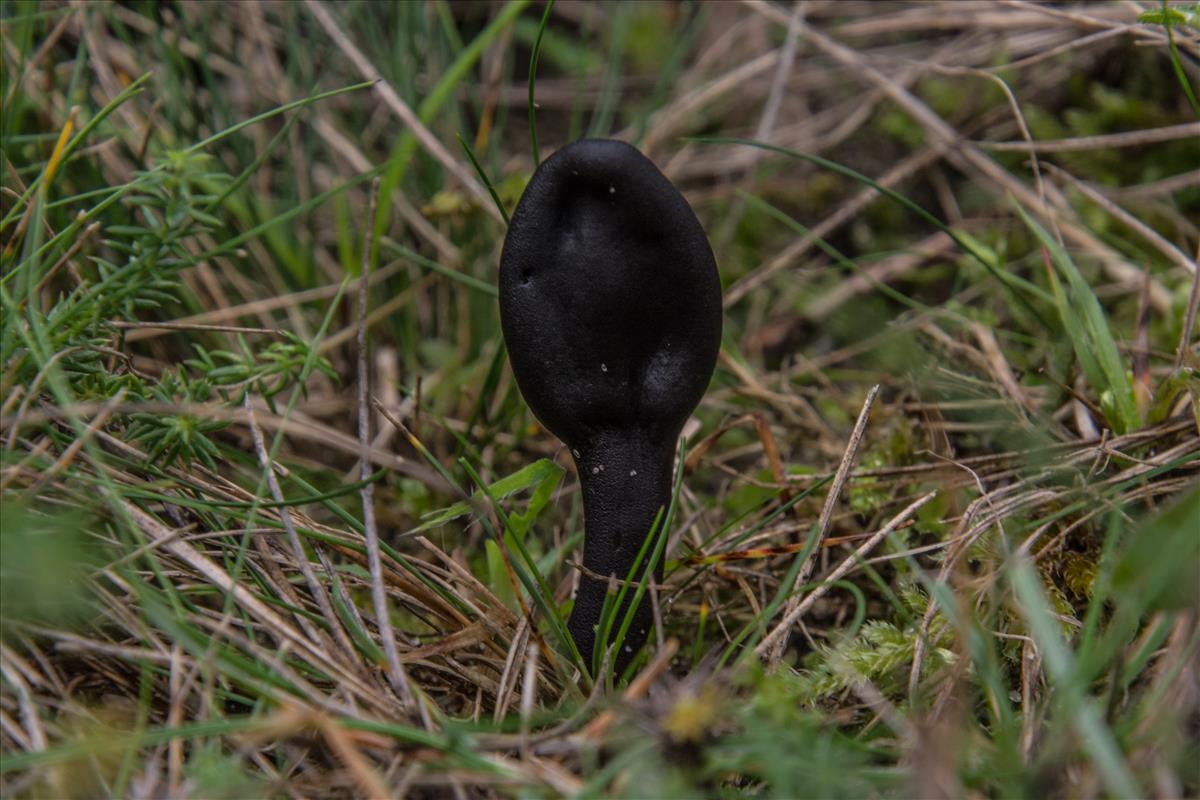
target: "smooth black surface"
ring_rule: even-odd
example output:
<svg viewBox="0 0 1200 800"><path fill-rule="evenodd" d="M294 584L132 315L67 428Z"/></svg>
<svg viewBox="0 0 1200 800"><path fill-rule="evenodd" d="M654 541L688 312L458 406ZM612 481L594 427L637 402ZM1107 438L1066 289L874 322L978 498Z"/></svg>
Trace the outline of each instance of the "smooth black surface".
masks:
<svg viewBox="0 0 1200 800"><path fill-rule="evenodd" d="M556 152L535 172L513 215L501 257L499 297L502 327L517 383L537 418L572 450L581 479L585 517L584 567L600 575L626 578L659 510L669 504L674 450L683 425L700 400L715 368L721 333L721 294L717 267L704 232L684 198L647 158L629 144L608 140L580 140ZM568 628L589 665L607 583L583 574ZM616 665L620 670L644 640L653 622L648 595L640 605ZM654 580L663 578L660 560Z"/></svg>

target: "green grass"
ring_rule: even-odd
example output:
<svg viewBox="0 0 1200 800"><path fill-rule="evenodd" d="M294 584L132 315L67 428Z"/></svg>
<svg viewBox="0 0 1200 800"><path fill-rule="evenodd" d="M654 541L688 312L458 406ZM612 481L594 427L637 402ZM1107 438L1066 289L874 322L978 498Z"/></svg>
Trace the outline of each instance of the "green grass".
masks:
<svg viewBox="0 0 1200 800"><path fill-rule="evenodd" d="M1079 7L1091 27L1036 9L999 4L968 20L939 4L812 4L803 15L793 62L778 70L790 12L781 6L641 2L614 9L541 1L324 5L335 27L372 67L368 76L307 4L58 5L27 0L0 5L0 790L5 797L244 796L918 797L1193 796L1200 793L1196 659L1200 644L1200 369L1196 325L1200 187L1183 173L1200 160L1196 136L1151 143L1148 131L1195 121L1196 7ZM650 593L662 626L622 676L603 655L584 665L565 628L585 523L572 458L527 410L508 367L496 306L496 266L509 215L538 162L582 132L637 142L685 193L711 237L727 295L721 363L681 445L673 499L646 537L643 556L666 567L662 586L622 575L600 618L621 648L634 606ZM362 324L369 346L371 443L360 473L355 336ZM1024 140L1043 142L1125 134L1131 145L1052 149L1037 156L988 144ZM856 452L846 444L869 389L882 386ZM385 85L433 135L436 149L399 121ZM374 590L387 607L397 664L378 631ZM931 154L935 123L961 135L957 149ZM920 499L910 518L877 541L869 538ZM352 302L369 261L368 314ZM762 120L776 80L780 105Z"/></svg>

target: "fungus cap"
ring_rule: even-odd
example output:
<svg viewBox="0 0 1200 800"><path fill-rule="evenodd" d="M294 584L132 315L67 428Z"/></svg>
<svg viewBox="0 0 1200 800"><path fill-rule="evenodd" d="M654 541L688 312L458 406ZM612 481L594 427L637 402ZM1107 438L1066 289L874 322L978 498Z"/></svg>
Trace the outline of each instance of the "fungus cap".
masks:
<svg viewBox="0 0 1200 800"><path fill-rule="evenodd" d="M573 448L606 430L638 428L659 440L673 441L702 396L714 368L720 342L721 320L720 284L716 264L702 227L684 198L654 164L631 145L613 140L581 140L556 151L536 171L513 214L500 263L500 306L502 327L516 379L533 412L548 429Z"/></svg>

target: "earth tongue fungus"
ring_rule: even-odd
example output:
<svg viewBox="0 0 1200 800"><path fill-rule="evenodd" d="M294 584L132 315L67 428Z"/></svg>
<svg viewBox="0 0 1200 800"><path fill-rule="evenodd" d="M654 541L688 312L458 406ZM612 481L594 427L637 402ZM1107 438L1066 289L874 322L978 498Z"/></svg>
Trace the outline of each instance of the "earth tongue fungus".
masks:
<svg viewBox="0 0 1200 800"><path fill-rule="evenodd" d="M585 518L583 569L568 628L586 664L592 664L609 577L643 579L655 541L634 569L644 542L670 501L676 444L684 423L701 399L715 367L721 335L721 293L716 263L702 227L684 198L650 160L629 144L607 140L582 140L557 151L537 169L514 212L501 256L499 297L502 327L517 384L538 420L570 448L580 476ZM626 667L654 624L648 593L643 595L615 660L618 671ZM636 592L630 587L611 627L608 642L613 642ZM652 577L662 580L661 557Z"/></svg>

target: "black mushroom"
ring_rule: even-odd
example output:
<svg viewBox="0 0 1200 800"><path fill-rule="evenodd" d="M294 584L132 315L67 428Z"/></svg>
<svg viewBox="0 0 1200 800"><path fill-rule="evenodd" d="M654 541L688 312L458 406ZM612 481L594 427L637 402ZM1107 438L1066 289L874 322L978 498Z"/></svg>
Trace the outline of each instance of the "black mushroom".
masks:
<svg viewBox="0 0 1200 800"><path fill-rule="evenodd" d="M513 214L501 257L499 298L502 327L516 381L535 416L571 450L580 476L585 518L583 571L568 628L586 663L591 664L608 582L595 576L627 577L658 514L670 501L675 450L683 425L701 399L715 367L721 336L721 291L717 267L705 233L686 200L654 164L631 145L614 140L582 140L558 150L537 169ZM622 669L645 640L653 623L649 596L644 595L615 664ZM646 574L644 561L633 574L638 581ZM654 580L663 579L660 558ZM626 608L635 592L626 592Z"/></svg>

